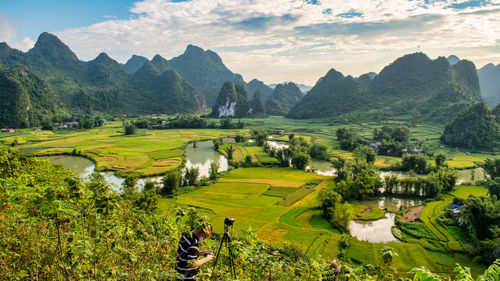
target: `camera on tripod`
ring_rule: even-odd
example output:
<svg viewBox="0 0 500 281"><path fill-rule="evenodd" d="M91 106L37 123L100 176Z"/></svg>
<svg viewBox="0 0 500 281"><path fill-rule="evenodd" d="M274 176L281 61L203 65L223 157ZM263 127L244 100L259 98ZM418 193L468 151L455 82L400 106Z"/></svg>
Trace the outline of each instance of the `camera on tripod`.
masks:
<svg viewBox="0 0 500 281"><path fill-rule="evenodd" d="M235 221L235 219L230 217L226 217L224 221L224 224L227 226L232 226Z"/></svg>
<svg viewBox="0 0 500 281"><path fill-rule="evenodd" d="M232 227L235 221L235 219L230 217L226 217L224 221L224 233L222 239L221 239L219 248L217 252L215 260L212 271L212 275L211 278L213 279L217 279L217 274L215 271L219 257L219 255L223 246L224 246L228 249L229 257L229 263L231 274L234 280L235 278L236 280L236 273L234 261L234 255L229 244L230 244L232 240L229 231L229 227Z"/></svg>

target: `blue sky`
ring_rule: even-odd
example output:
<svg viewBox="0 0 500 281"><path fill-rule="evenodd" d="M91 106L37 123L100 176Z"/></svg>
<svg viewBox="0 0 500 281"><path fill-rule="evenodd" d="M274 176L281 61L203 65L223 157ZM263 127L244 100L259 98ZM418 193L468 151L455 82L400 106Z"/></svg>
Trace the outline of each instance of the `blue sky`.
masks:
<svg viewBox="0 0 500 281"><path fill-rule="evenodd" d="M133 54L143 55L149 58L159 54L169 59L182 53L187 45L191 44L216 51L230 69L243 75L246 81L256 78L268 83L290 81L313 84L331 68L356 76L369 71L379 72L383 67L404 54L415 52L419 48L433 58L453 54L472 60L479 67L489 62L500 63L500 0L352 0L348 1L332 0L188 0L98 1L94 0L78 1L48 0L38 1L17 0L0 2L0 41L5 41L11 46L25 51L32 47L39 34L45 31L55 34L62 40L83 60L91 60L103 51L123 63Z"/></svg>

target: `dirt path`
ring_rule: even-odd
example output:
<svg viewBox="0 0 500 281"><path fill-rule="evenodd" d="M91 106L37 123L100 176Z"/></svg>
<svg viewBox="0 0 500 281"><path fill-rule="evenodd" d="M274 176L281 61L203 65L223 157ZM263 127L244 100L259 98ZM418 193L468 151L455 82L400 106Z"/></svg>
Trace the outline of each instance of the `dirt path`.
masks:
<svg viewBox="0 0 500 281"><path fill-rule="evenodd" d="M421 212L425 207L426 206L419 206L412 208L405 212L403 216L401 218L401 222L412 222L417 220L418 219Z"/></svg>

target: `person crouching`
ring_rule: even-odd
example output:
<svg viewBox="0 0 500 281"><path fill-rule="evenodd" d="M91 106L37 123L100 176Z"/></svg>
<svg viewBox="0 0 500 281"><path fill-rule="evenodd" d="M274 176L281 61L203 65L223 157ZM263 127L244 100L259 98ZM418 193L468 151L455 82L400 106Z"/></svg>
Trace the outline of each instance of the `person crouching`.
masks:
<svg viewBox="0 0 500 281"><path fill-rule="evenodd" d="M199 272L199 267L215 258L215 257L210 250L199 251L199 243L208 238L212 233L210 224L200 221L193 231L185 231L180 240L177 253L176 271L184 276L184 279L177 279L180 280L195 280ZM200 260L199 256L206 256Z"/></svg>

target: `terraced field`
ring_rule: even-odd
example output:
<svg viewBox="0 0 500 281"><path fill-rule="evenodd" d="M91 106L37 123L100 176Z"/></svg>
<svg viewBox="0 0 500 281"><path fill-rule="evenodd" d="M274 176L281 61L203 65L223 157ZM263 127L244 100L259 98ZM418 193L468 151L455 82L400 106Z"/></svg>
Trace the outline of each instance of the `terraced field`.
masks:
<svg viewBox="0 0 500 281"><path fill-rule="evenodd" d="M209 217L216 232L222 232L224 217L235 217L234 236L250 227L257 230L257 235L261 241L280 246L284 243L292 243L308 255L320 255L330 258L336 257L339 252L340 232L332 227L321 215L320 206L317 196L321 190L332 184L331 178L290 168L264 168L242 168L233 170L220 178L217 184L201 188L191 193L181 195L175 199L160 199L164 212L171 202L174 206L197 207L201 213ZM350 259L361 264L378 264L378 249L388 245L394 248L399 255L394 260L393 268L399 272L407 272L415 265L423 265L435 272L450 273L458 259L477 272L484 269L480 266L475 264L463 254L461 246L451 233L437 224L436 216L448 203L452 196L448 195L444 201L430 203L424 220L428 223L433 234L439 237L439 241L422 239L415 239L406 243L371 243L351 238L347 254ZM461 194L469 191L458 190ZM440 241L447 246L441 247ZM375 217L378 213L369 213Z"/></svg>
<svg viewBox="0 0 500 281"><path fill-rule="evenodd" d="M27 129L15 136L7 135L0 135L0 145L7 146L16 138L20 144L14 147L24 153L42 155L70 153L75 149L80 151L84 155L94 160L98 168L103 169L148 175L161 174L180 165L183 158L183 146L189 141L214 138L224 136L233 136L239 133L244 133L248 130L193 129L157 130L139 130L137 135L127 136L123 134L122 122L112 122L105 126L85 131L70 131L59 133L48 131L35 132Z"/></svg>

